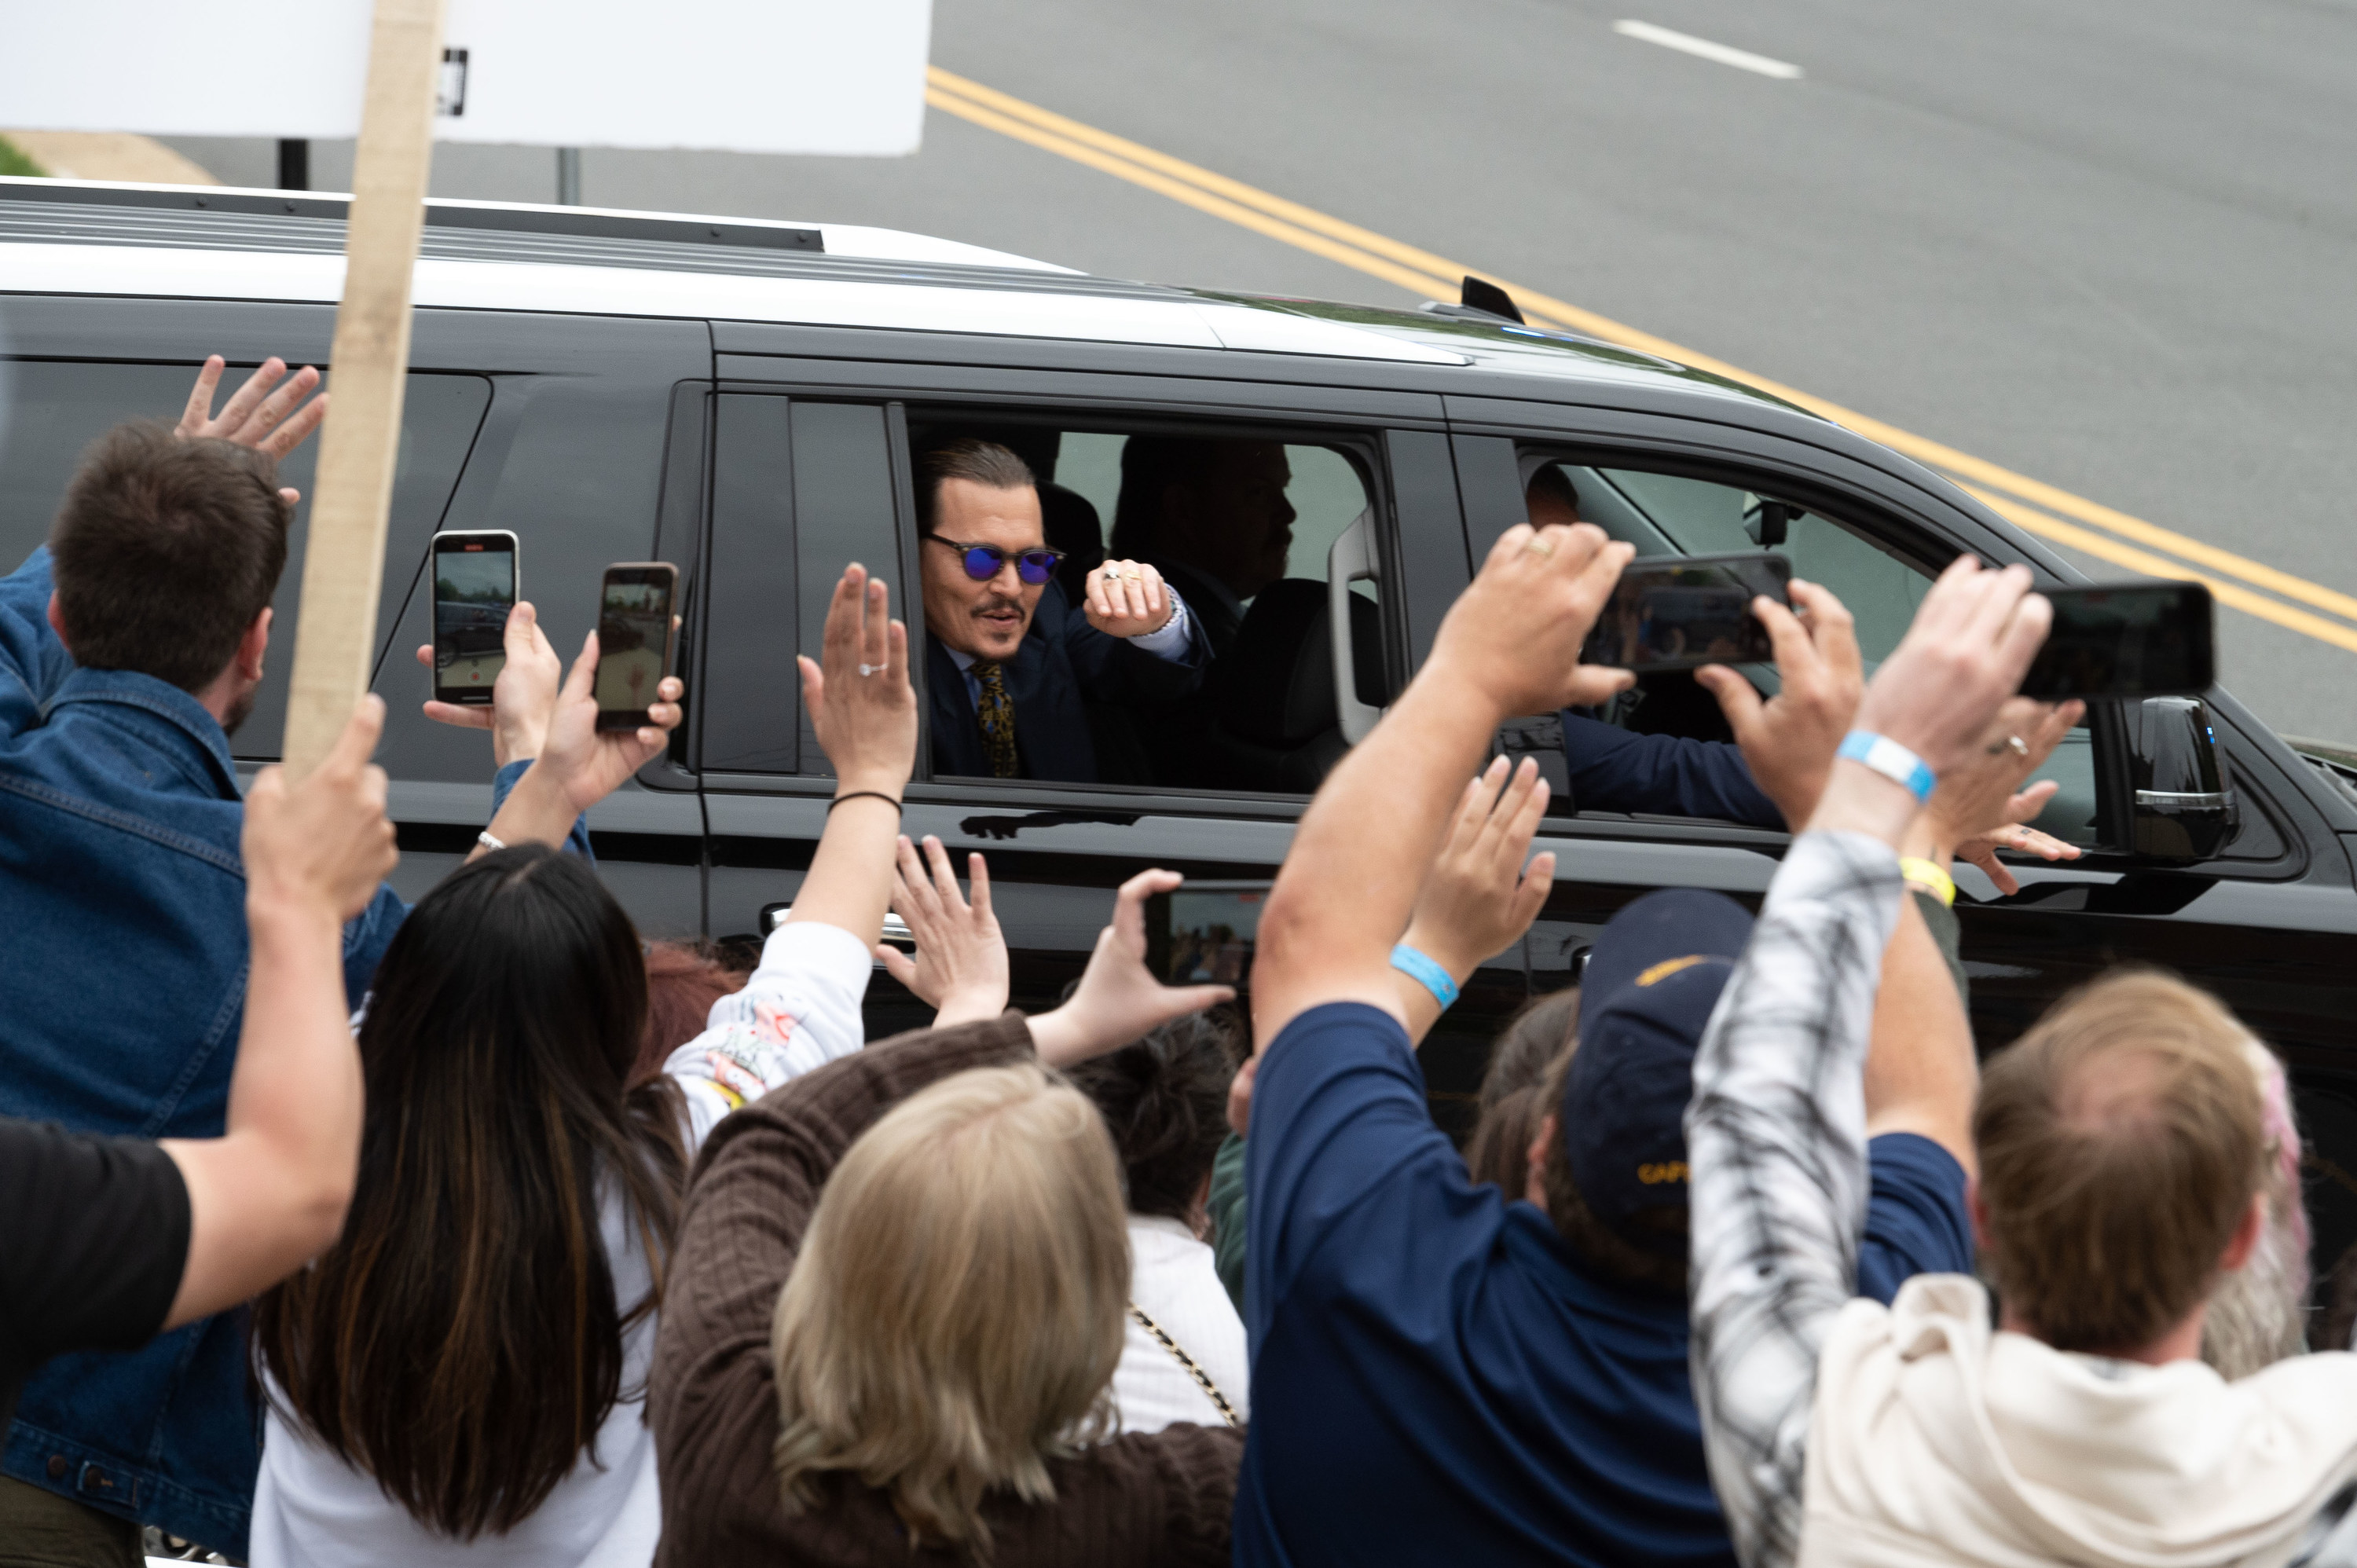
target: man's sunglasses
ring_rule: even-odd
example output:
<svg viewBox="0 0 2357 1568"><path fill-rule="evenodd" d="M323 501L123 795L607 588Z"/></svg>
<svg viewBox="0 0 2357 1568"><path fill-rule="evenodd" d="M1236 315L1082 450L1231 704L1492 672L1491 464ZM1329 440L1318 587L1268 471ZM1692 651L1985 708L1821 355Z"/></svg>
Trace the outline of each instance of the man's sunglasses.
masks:
<svg viewBox="0 0 2357 1568"><path fill-rule="evenodd" d="M1019 579L1028 585L1040 585L1049 582L1066 552L1046 547L1013 552L994 545L962 543L929 534L927 540L960 552L964 571L974 581L985 582L996 577L1011 556L1016 562Z"/></svg>

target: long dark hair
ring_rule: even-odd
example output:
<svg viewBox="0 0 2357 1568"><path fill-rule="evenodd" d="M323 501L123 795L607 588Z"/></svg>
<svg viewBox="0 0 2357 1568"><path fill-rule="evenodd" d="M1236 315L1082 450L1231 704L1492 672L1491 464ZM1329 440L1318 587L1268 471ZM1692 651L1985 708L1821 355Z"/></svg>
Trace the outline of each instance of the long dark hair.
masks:
<svg viewBox="0 0 2357 1568"><path fill-rule="evenodd" d="M1069 1079L1099 1107L1125 1173L1128 1210L1136 1214L1189 1220L1199 1191L1228 1132L1224 1115L1228 1092L1236 1069L1236 1030L1221 1009L1162 1025L1134 1043L1071 1069Z"/></svg>
<svg viewBox="0 0 2357 1568"><path fill-rule="evenodd" d="M532 844L497 852L457 870L415 908L388 950L359 1036L367 1103L356 1192L340 1239L317 1263L261 1297L253 1316L255 1345L297 1422L433 1530L462 1540L506 1532L529 1517L576 1464L622 1391L623 1332L656 1308L685 1182L678 1092L666 1078L626 1089L647 1015L647 988L639 941L625 913L580 859ZM655 1285L645 1301L619 1304L600 1230L599 1187L616 1183L638 1227Z"/></svg>

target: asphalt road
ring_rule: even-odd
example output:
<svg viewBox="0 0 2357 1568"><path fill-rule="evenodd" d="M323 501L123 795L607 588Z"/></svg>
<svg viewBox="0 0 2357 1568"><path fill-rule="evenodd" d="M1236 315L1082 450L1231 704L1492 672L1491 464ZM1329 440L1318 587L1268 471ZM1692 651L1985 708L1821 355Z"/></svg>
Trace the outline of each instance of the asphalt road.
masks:
<svg viewBox="0 0 2357 1568"><path fill-rule="evenodd" d="M2357 4L2338 0L1982 0L1969 7L1796 0L1770 6L1705 0L936 0L934 61L962 76L1396 239L1447 255L2342 594L2357 595ZM876 223L938 233L1120 276L1386 303L1413 303L1404 289L935 110L913 160L789 159L702 154L586 153L583 198L593 204ZM2279 729L2357 742L2357 654L2252 615L2222 611L2225 682ZM544 149L440 148L437 194L552 200L554 156ZM1611 23L1631 16L1801 67L1797 80L1764 76L1616 34ZM182 139L172 144L232 183L272 182L269 145ZM315 148L315 184L342 188L350 146Z"/></svg>

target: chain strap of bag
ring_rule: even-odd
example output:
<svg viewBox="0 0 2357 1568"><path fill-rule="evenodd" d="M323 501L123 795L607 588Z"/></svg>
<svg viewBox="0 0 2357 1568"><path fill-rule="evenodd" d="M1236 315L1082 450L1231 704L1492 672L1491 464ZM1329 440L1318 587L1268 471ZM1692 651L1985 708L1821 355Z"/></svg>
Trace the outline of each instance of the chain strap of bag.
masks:
<svg viewBox="0 0 2357 1568"><path fill-rule="evenodd" d="M1143 1309L1132 1301L1127 1307L1130 1315L1185 1370L1208 1397L1229 1428L1240 1428L1241 1424L1232 1407L1210 1378L1176 1341Z"/></svg>

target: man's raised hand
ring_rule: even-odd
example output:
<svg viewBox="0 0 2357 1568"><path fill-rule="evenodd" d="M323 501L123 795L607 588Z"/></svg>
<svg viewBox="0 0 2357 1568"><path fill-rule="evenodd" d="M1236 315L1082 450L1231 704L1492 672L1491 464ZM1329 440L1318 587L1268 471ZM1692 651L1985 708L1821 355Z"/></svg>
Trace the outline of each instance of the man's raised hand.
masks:
<svg viewBox="0 0 2357 1568"><path fill-rule="evenodd" d="M1169 592L1158 571L1149 564L1125 560L1110 560L1091 570L1086 576L1083 612L1091 625L1106 635L1124 639L1149 634L1162 628L1172 616Z"/></svg>
<svg viewBox="0 0 2357 1568"><path fill-rule="evenodd" d="M879 944L875 951L891 977L936 1011L935 1028L994 1018L1005 1010L1009 990L1009 962L1004 940L991 908L987 868L982 854L968 854L972 902L961 895L948 855L938 838L928 835L922 843L923 859L907 836L899 838L891 908L909 927L917 949L913 960L895 947Z"/></svg>
<svg viewBox="0 0 2357 1568"><path fill-rule="evenodd" d="M1627 671L1578 663L1578 651L1634 549L1587 523L1534 528L1523 522L1507 530L1493 546L1480 571L1444 619L1423 676L1467 696L1478 695L1501 717L1598 703L1631 685L1635 677Z"/></svg>
<svg viewBox="0 0 2357 1568"><path fill-rule="evenodd" d="M1765 596L1754 600L1753 612L1769 632L1781 683L1778 694L1764 702L1747 678L1729 667L1708 664L1695 671L1695 679L1717 698L1757 784L1779 808L1791 830L1796 832L1808 822L1830 774L1836 751L1855 715L1863 690L1862 666L1851 615L1833 593L1820 585L1796 579L1790 584L1791 596L1806 619Z"/></svg>
<svg viewBox="0 0 2357 1568"><path fill-rule="evenodd" d="M2003 703L1964 763L1943 774L1917 831L1920 841L1909 846L1943 866L1950 858L1965 860L1984 870L2003 897L2019 891L2018 882L1996 854L1999 849L2036 854L2050 861L2078 858L2080 849L2022 824L2036 816L2060 787L2050 779L2022 789L2023 781L2042 764L2084 714L2084 703L2074 700L2057 705L2017 696Z"/></svg>
<svg viewBox="0 0 2357 1568"><path fill-rule="evenodd" d="M888 588L855 563L846 567L834 590L824 628L822 662L798 655L805 707L819 743L836 773L841 792L874 790L899 800L914 768L918 729L917 703L908 671L908 639L905 625L888 615Z"/></svg>
<svg viewBox="0 0 2357 1568"><path fill-rule="evenodd" d="M246 797L241 843L250 905L256 910L341 922L361 912L398 860L393 827L386 814L387 775L369 760L382 732L384 707L381 697L364 695L331 751L302 782L289 787L283 767L273 766L259 773Z"/></svg>
<svg viewBox="0 0 2357 1568"><path fill-rule="evenodd" d="M226 362L217 354L205 360L174 433L179 437L220 438L261 451L274 460L281 460L317 429L327 412L329 398L324 392L306 404L303 400L320 383L320 373L312 366L302 367L283 387L277 384L288 375L285 361L274 356L263 362L215 415L211 405ZM290 508L299 500L298 491L282 488L279 494Z"/></svg>
<svg viewBox="0 0 2357 1568"><path fill-rule="evenodd" d="M1232 999L1234 991L1226 985L1165 986L1146 968L1145 902L1148 897L1178 888L1184 878L1177 872L1152 868L1129 878L1118 890L1113 923L1102 930L1086 969L1073 994L1061 1007L1030 1019L1030 1031L1041 1060L1053 1067L1067 1068L1129 1043L1157 1026Z"/></svg>

